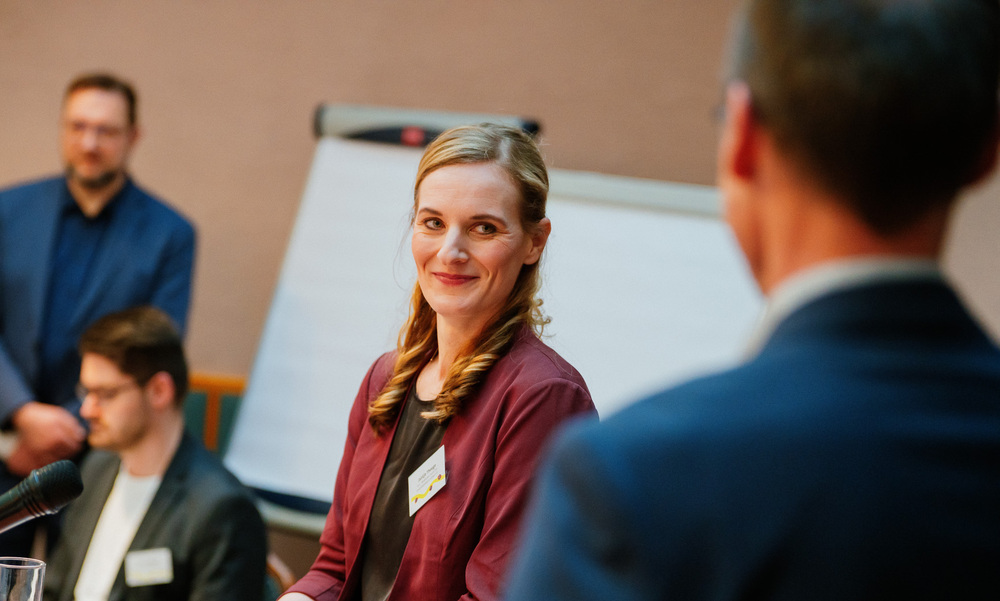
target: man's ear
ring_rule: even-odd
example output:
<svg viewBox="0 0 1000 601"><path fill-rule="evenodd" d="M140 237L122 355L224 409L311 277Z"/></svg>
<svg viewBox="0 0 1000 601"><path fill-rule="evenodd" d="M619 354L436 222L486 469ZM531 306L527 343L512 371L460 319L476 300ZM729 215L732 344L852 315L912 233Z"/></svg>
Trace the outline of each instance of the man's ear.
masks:
<svg viewBox="0 0 1000 601"><path fill-rule="evenodd" d="M128 143L130 147L135 145L142 137L142 131L138 125L133 125L129 130L127 134L128 138Z"/></svg>
<svg viewBox="0 0 1000 601"><path fill-rule="evenodd" d="M153 375L147 383L145 387L149 399L154 408L162 410L170 407L175 404L174 397L176 393L176 389L172 377L166 372L161 371Z"/></svg>
<svg viewBox="0 0 1000 601"><path fill-rule="evenodd" d="M754 114L752 97L749 87L745 82L735 81L727 85L725 97L725 113L722 132L719 145L718 168L720 178L732 178L738 180L752 179L757 170L759 133L758 124Z"/></svg>

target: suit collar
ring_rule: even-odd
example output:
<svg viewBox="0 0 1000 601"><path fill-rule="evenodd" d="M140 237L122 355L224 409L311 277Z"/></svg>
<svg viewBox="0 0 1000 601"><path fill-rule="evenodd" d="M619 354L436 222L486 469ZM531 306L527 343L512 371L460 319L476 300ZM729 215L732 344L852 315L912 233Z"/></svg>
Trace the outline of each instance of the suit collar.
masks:
<svg viewBox="0 0 1000 601"><path fill-rule="evenodd" d="M130 549L143 549L158 533L158 529L164 522L161 516L174 510L177 505L176 500L186 492L185 481L196 450L194 442L190 435L185 431L179 446L164 475L160 486L131 544Z"/></svg>
<svg viewBox="0 0 1000 601"><path fill-rule="evenodd" d="M130 177L126 175L121 188L111 196L98 214L92 217L84 217L88 219L110 219L113 214L119 205L122 204L121 199L132 193L131 190L134 186L133 182ZM82 214L82 210L74 197L67 182L64 179L62 188L62 192L59 197L59 207L60 213L77 212Z"/></svg>
<svg viewBox="0 0 1000 601"><path fill-rule="evenodd" d="M749 342L745 356L752 357L762 349L780 324L790 315L814 301L832 293L883 283L922 282L940 283L944 281L939 265L935 261L903 258L867 258L858 260L841 261L824 264L796 275L788 279L772 292Z"/></svg>
<svg viewBox="0 0 1000 601"><path fill-rule="evenodd" d="M60 208L64 199L72 200L64 178L53 178L42 183L44 192L35 195L31 202L24 205L26 221L32 223L33 227L29 228L32 243L37 243L36 248L40 250L34 263L43 277L25 279L25 292L30 300L34 319L35 337L39 334L38 330L41 326L51 271L50 266L54 249L55 236L61 213Z"/></svg>
<svg viewBox="0 0 1000 601"><path fill-rule="evenodd" d="M136 223L136 215L142 203L136 203L140 190L128 177L124 185L101 214L110 220L109 233L96 256L92 272L96 276L87 280L74 313L74 320L80 320L91 314L90 308L107 288L109 279L117 273L116 264L124 256L130 256L136 247L132 236ZM36 266L44 276L27 280L27 293L35 313L35 323L40 327L49 286L50 268L58 225L64 210L75 203L69 191L65 178L54 178L44 181L47 191L25 206L25 210L31 212L29 220L38 225L30 230L33 237L31 241L34 247L42 250L38 255Z"/></svg>
<svg viewBox="0 0 1000 601"><path fill-rule="evenodd" d="M162 518L180 506L180 500L187 491L185 483L190 466L195 457L196 445L193 438L185 431L180 444L164 475L161 483L148 509L139 526L127 552L149 548L153 541L165 539L160 534L160 529L169 521ZM125 587L124 562L112 587L109 597L109 601L123 598Z"/></svg>
<svg viewBox="0 0 1000 601"><path fill-rule="evenodd" d="M94 454L104 454L108 455L105 466L97 472L94 478L87 482L87 496L93 494L93 498L100 501L88 505L90 511L82 512L78 531L92 534L101 515L105 503L114 485L120 466L120 460L113 454L97 450L90 450ZM73 562L68 568L65 575L61 597L71 599L73 590L79 577L83 562L90 545L90 538L79 536L66 536L67 544L71 544L75 550L72 554ZM120 573L117 578L122 578Z"/></svg>
<svg viewBox="0 0 1000 601"><path fill-rule="evenodd" d="M940 281L905 281L901 282L877 282L831 292L800 307L779 323L757 357L783 360L809 349L867 349L878 354L893 345L900 349L908 349L914 352L931 342L950 345L954 348L973 347L991 353L996 352L996 346L951 287Z"/></svg>
<svg viewBox="0 0 1000 601"><path fill-rule="evenodd" d="M74 320L82 320L86 316L92 314L91 308L105 292L111 279L117 274L116 264L134 253L135 248L141 247L141 243L134 238L137 234L135 218L136 210L136 187L128 179L122 190L109 202L98 218L108 220L108 229L98 249L90 272L92 276L86 281L74 313Z"/></svg>

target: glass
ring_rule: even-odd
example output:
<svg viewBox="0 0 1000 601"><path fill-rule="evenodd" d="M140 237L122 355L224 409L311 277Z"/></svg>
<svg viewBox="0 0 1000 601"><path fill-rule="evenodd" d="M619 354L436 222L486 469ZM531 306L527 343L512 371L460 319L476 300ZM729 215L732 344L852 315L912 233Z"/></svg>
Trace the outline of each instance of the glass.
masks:
<svg viewBox="0 0 1000 601"><path fill-rule="evenodd" d="M40 560L28 558L12 557L0 557L0 600L7 601L42 601L43 583L46 564Z"/></svg>
<svg viewBox="0 0 1000 601"><path fill-rule="evenodd" d="M64 124L66 131L71 135L78 138L85 136L88 132L92 131L99 142L114 140L121 138L125 131L125 129L121 127L103 124L91 124L80 121L69 121Z"/></svg>
<svg viewBox="0 0 1000 601"><path fill-rule="evenodd" d="M128 382L110 387L97 387L90 389L86 388L82 384L78 384L75 391L78 399L83 400L89 395L92 394L96 396L98 403L105 404L111 401L121 393L122 391L132 387L140 387L136 382ZM0 601L2 601L2 597L0 597Z"/></svg>

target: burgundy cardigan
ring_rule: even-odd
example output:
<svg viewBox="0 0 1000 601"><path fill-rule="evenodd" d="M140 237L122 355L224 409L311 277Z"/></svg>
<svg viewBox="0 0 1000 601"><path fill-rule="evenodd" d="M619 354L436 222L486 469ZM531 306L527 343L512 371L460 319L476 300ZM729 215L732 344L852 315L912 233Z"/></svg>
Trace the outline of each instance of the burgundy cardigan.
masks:
<svg viewBox="0 0 1000 601"><path fill-rule="evenodd" d="M413 526L389 600L426 601L452 601L458 599L496 599L517 538L519 526L540 453L556 425L575 414L597 414L581 374L527 329L519 334L509 353L496 362L477 392L448 423L442 442L445 448L447 484L415 514ZM390 377L396 353L387 353L375 361L362 383L350 414L347 440L337 478L333 502L321 539L321 550L310 571L290 589L321 601L357 598L360 592L359 549L365 534L376 490L396 427L376 438L367 422L367 408Z"/></svg>

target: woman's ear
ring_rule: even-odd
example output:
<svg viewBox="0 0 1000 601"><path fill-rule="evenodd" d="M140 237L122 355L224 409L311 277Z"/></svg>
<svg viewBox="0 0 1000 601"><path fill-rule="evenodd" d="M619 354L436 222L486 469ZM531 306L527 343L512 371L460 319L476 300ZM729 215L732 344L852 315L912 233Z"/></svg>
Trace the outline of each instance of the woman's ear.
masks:
<svg viewBox="0 0 1000 601"><path fill-rule="evenodd" d="M541 219L535 228L534 233L530 235L531 247L524 261L524 265L530 265L535 263L539 260L548 238L551 231L551 221L546 217Z"/></svg>

